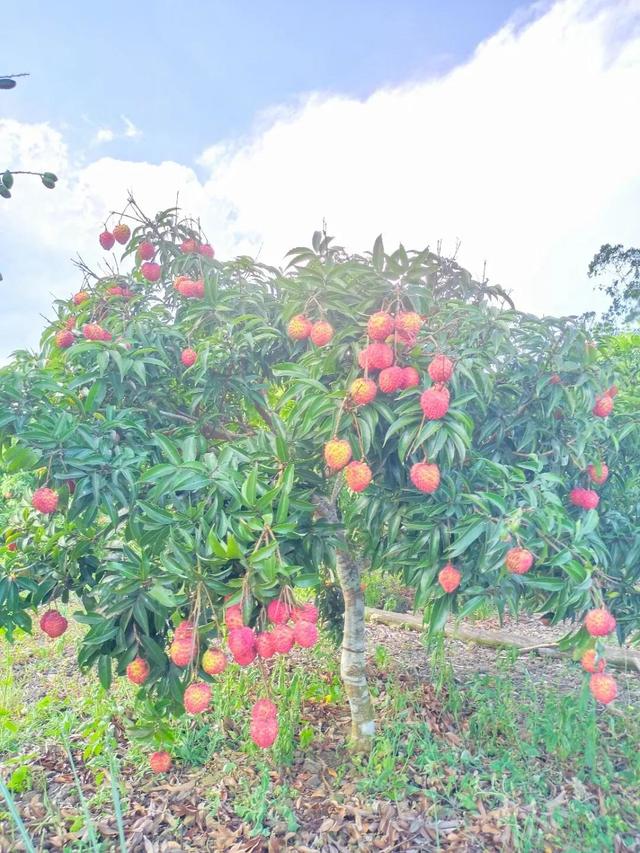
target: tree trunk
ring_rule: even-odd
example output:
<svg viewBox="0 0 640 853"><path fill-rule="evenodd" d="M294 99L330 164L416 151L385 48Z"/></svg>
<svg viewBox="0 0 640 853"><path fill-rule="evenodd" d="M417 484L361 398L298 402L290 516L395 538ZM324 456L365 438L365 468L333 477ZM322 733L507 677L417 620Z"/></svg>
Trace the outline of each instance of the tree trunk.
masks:
<svg viewBox="0 0 640 853"><path fill-rule="evenodd" d="M351 747L357 751L368 751L371 747L373 736L375 732L375 715L366 677L365 633L365 612L364 597L361 587L362 565L353 555L343 532L338 532L339 545L336 555L336 565L338 578L344 598L344 625L341 660L341 675L349 703L351 714ZM319 495L313 498L319 515L332 524L339 524L338 516L335 504Z"/></svg>

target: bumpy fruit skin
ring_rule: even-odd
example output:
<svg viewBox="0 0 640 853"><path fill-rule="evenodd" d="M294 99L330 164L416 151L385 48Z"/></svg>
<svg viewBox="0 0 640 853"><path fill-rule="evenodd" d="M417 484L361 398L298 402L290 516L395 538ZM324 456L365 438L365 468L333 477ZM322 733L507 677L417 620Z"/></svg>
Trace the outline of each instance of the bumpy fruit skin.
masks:
<svg viewBox="0 0 640 853"><path fill-rule="evenodd" d="M264 698L256 701L252 707L251 714L252 719L257 720L274 719L277 715L277 707L271 700Z"/></svg>
<svg viewBox="0 0 640 853"><path fill-rule="evenodd" d="M607 481L609 474L608 466L604 463L597 464L590 464L587 468L588 475L591 481L597 485L602 485Z"/></svg>
<svg viewBox="0 0 640 853"><path fill-rule="evenodd" d="M561 384L561 376L557 373L552 373L550 377L550 383L555 385L560 384Z"/></svg>
<svg viewBox="0 0 640 853"><path fill-rule="evenodd" d="M420 375L417 369L412 366L407 366L402 369L403 375L403 381L402 388L407 389L417 387L420 383Z"/></svg>
<svg viewBox="0 0 640 853"><path fill-rule="evenodd" d="M255 648L255 634L252 628L248 627L233 628L229 633L228 638L228 645L231 651L234 656L243 656L247 654Z"/></svg>
<svg viewBox="0 0 640 853"><path fill-rule="evenodd" d="M526 574L532 567L534 560L533 554L527 549L519 547L515 547L508 550L505 560L505 564L507 569L510 573L519 575Z"/></svg>
<svg viewBox="0 0 640 853"><path fill-rule="evenodd" d="M205 292L203 279L193 280L185 276L178 276L174 283L175 288L180 294L186 298L203 298Z"/></svg>
<svg viewBox="0 0 640 853"><path fill-rule="evenodd" d="M57 510L59 498L57 492L47 487L43 487L38 489L33 493L31 503L34 509L44 514L51 514Z"/></svg>
<svg viewBox="0 0 640 853"><path fill-rule="evenodd" d="M396 330L405 336L411 337L415 339L415 337L422 327L423 323L423 320L420 315L415 312L400 312L396 318Z"/></svg>
<svg viewBox="0 0 640 853"><path fill-rule="evenodd" d="M112 234L116 241L122 245L126 244L130 240L131 232L129 226L123 223L120 223L114 227Z"/></svg>
<svg viewBox="0 0 640 853"><path fill-rule="evenodd" d="M345 478L348 488L355 493L359 493L363 491L370 485L372 478L372 473L370 467L364 461L352 461L346 466L345 473Z"/></svg>
<svg viewBox="0 0 640 853"><path fill-rule="evenodd" d="M278 723L276 718L272 717L267 719L252 719L250 727L250 735L255 744L261 748L265 749L271 747L277 738L278 732Z"/></svg>
<svg viewBox="0 0 640 853"><path fill-rule="evenodd" d="M72 330L75 328L76 324L76 319L77 319L74 315L70 315L67 319L65 323L65 329L68 330Z"/></svg>
<svg viewBox="0 0 640 853"><path fill-rule="evenodd" d="M436 354L428 366L428 373L433 382L446 382L450 379L453 372L453 363L448 357L443 354Z"/></svg>
<svg viewBox="0 0 640 853"><path fill-rule="evenodd" d="M617 694L617 685L614 678L608 674L600 673L595 673L590 677L589 687L592 694L597 701L603 704L608 704L616 698Z"/></svg>
<svg viewBox="0 0 640 853"><path fill-rule="evenodd" d="M313 324L310 334L310 338L313 344L319 347L327 345L332 339L334 332L333 328L327 321L319 321Z"/></svg>
<svg viewBox="0 0 640 853"><path fill-rule="evenodd" d="M360 367L364 370L381 370L392 366L394 359L394 353L392 347L385 343L376 342L371 344L363 349L358 356L358 360Z"/></svg>
<svg viewBox="0 0 640 853"><path fill-rule="evenodd" d="M612 614L605 608L597 608L587 612L584 622L585 628L590 635L595 637L606 636L613 632L616 626L616 621Z"/></svg>
<svg viewBox="0 0 640 853"><path fill-rule="evenodd" d="M68 626L68 622L66 618L56 610L52 609L44 613L39 622L40 627L42 631L52 638L56 638L64 634Z"/></svg>
<svg viewBox="0 0 640 853"><path fill-rule="evenodd" d="M457 589L460 584L461 578L461 572L450 563L449 563L438 573L438 581L443 590L448 593L451 593Z"/></svg>
<svg viewBox="0 0 640 853"><path fill-rule="evenodd" d="M306 339L310 336L312 328L312 323L302 314L298 314L291 318L287 326L287 333L290 338L297 341Z"/></svg>
<svg viewBox="0 0 640 853"><path fill-rule="evenodd" d="M192 253L197 252L199 247L197 242L193 239L186 239L181 244L180 248L183 253Z"/></svg>
<svg viewBox="0 0 640 853"><path fill-rule="evenodd" d="M305 603L300 607L293 608L291 617L294 622L303 621L311 622L315 624L318 622L319 612L316 606L311 603Z"/></svg>
<svg viewBox="0 0 640 853"><path fill-rule="evenodd" d="M111 340L111 334L104 329L99 324L93 323L88 323L83 325L82 329L82 333L85 339L92 341L106 341Z"/></svg>
<svg viewBox="0 0 640 853"><path fill-rule="evenodd" d="M175 640L192 640L195 633L195 626L190 620L184 620L179 623L174 632L174 636Z"/></svg>
<svg viewBox="0 0 640 853"><path fill-rule="evenodd" d="M6 545L7 550L14 552L17 551L17 543L15 542L11 542Z"/></svg>
<svg viewBox="0 0 640 853"><path fill-rule="evenodd" d="M228 607L225 612L225 623L228 629L233 629L243 627L244 623L242 613L242 609L240 604L236 604Z"/></svg>
<svg viewBox="0 0 640 853"><path fill-rule="evenodd" d="M156 249L152 243L148 241L144 241L139 244L137 250L137 254L141 261L148 261L152 260L156 253Z"/></svg>
<svg viewBox="0 0 640 853"><path fill-rule="evenodd" d="M157 263L152 261L148 261L141 264L140 271L145 279L150 282L157 282L161 276L161 266Z"/></svg>
<svg viewBox="0 0 640 853"><path fill-rule="evenodd" d="M324 458L329 468L333 471L338 471L345 467L351 459L352 455L351 447L348 441L334 438L327 442L324 448Z"/></svg>
<svg viewBox="0 0 640 853"><path fill-rule="evenodd" d="M318 638L318 631L317 627L314 623L303 621L296 622L294 626L294 638L296 643L303 648L310 648L316 645Z"/></svg>
<svg viewBox="0 0 640 853"><path fill-rule="evenodd" d="M437 490L440 484L440 471L438 465L434 463L422 462L413 464L410 470L410 479L413 485L421 492L431 494Z"/></svg>
<svg viewBox="0 0 640 853"><path fill-rule="evenodd" d="M601 657L596 665L596 653L595 649L588 649L581 658L581 665L586 672L593 674L597 672L600 673L604 671L606 664Z"/></svg>
<svg viewBox="0 0 640 853"><path fill-rule="evenodd" d="M172 765L172 759L168 752L164 751L159 751L151 754L149 758L150 769L155 773L163 773L168 772Z"/></svg>
<svg viewBox="0 0 640 853"><path fill-rule="evenodd" d="M358 378L351 384L349 393L353 401L358 405L366 405L374 400L377 394L377 385L372 379Z"/></svg>
<svg viewBox="0 0 640 853"><path fill-rule="evenodd" d="M169 649L169 655L173 663L177 666L183 668L189 665L193 660L195 653L195 645L193 637L183 639L175 639Z"/></svg>
<svg viewBox="0 0 640 853"><path fill-rule="evenodd" d="M393 332L395 325L394 319L386 312L377 312L370 316L367 325L367 332L369 337L375 341L383 341Z"/></svg>
<svg viewBox="0 0 640 853"><path fill-rule="evenodd" d="M592 410L592 412L595 416L605 418L613 412L614 405L613 398L605 394L596 399L596 402Z"/></svg>
<svg viewBox="0 0 640 853"><path fill-rule="evenodd" d="M256 650L259 657L263 659L270 659L275 653L275 644L271 632L266 631L258 634L256 638Z"/></svg>
<svg viewBox="0 0 640 853"><path fill-rule="evenodd" d="M209 675L216 675L221 673L226 669L227 663L227 658L222 650L217 648L213 648L205 651L202 657L201 664L203 671Z"/></svg>
<svg viewBox="0 0 640 853"><path fill-rule="evenodd" d="M234 655L234 660L238 665L243 666L247 666L251 664L255 659L257 655L257 650L255 646L251 648L245 650Z"/></svg>
<svg viewBox="0 0 640 853"><path fill-rule="evenodd" d="M73 345L75 339L73 333L70 331L65 329L57 333L55 337L55 343L58 348L63 349L68 348Z"/></svg>
<svg viewBox="0 0 640 853"><path fill-rule="evenodd" d="M275 626L272 632L275 650L281 654L288 654L294 643L294 632L292 628L287 625L280 624Z"/></svg>
<svg viewBox="0 0 640 853"><path fill-rule="evenodd" d="M390 394L402 389L404 386L404 373L402 368L398 366L392 366L381 370L377 381L381 392Z"/></svg>
<svg viewBox="0 0 640 853"><path fill-rule="evenodd" d="M196 362L197 358L197 352L191 348L187 348L182 351L180 358L182 363L186 367L191 367Z"/></svg>
<svg viewBox="0 0 640 853"><path fill-rule="evenodd" d="M142 685L147 679L150 672L150 668L147 661L140 657L137 657L129 663L126 669L126 674L129 681L137 685Z"/></svg>
<svg viewBox="0 0 640 853"><path fill-rule="evenodd" d="M420 403L423 412L426 419L431 420L439 419L445 416L449 408L449 403L450 397L448 389L443 386L438 386L434 385L427 389L421 394Z"/></svg>
<svg viewBox="0 0 640 853"><path fill-rule="evenodd" d="M89 295L86 291L80 291L73 295L73 301L76 306L80 305L91 297Z"/></svg>
<svg viewBox="0 0 640 853"><path fill-rule="evenodd" d="M586 510L596 509L599 503L599 496L595 491L578 487L576 487L570 491L569 497L570 501L573 505Z"/></svg>
<svg viewBox="0 0 640 853"><path fill-rule="evenodd" d="M113 234L105 229L99 236L99 242L101 246L104 250L109 251L113 246L115 242L115 238Z"/></svg>
<svg viewBox="0 0 640 853"><path fill-rule="evenodd" d="M125 291L122 287L118 286L114 286L106 289L107 295L113 297L124 297Z"/></svg>
<svg viewBox="0 0 640 853"><path fill-rule="evenodd" d="M286 603L278 599L270 601L267 607L267 614L269 621L275 624L286 624L291 617L291 607Z"/></svg>
<svg viewBox="0 0 640 853"><path fill-rule="evenodd" d="M208 683L202 682L192 682L186 689L184 695L184 708L187 713L193 715L201 713L208 709L211 701L212 690Z"/></svg>
<svg viewBox="0 0 640 853"><path fill-rule="evenodd" d="M212 259L215 257L215 252L212 246L208 244L202 244L199 248L199 253L203 256Z"/></svg>

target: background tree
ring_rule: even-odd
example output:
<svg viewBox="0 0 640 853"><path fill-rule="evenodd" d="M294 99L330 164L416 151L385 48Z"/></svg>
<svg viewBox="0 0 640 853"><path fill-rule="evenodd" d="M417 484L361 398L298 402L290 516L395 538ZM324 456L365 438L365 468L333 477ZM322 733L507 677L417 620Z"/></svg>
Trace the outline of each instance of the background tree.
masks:
<svg viewBox="0 0 640 853"><path fill-rule="evenodd" d="M620 324L629 325L637 324L640 314L640 249L632 247L625 248L622 244L603 244L590 263L588 273L590 277L606 278L597 286L610 297L611 303L603 318L605 322L615 327Z"/></svg>

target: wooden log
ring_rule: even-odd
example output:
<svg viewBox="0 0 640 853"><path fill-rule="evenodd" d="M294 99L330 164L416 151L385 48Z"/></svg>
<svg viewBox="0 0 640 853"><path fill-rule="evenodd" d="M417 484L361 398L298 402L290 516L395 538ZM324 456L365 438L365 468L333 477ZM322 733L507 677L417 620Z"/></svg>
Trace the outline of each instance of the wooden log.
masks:
<svg viewBox="0 0 640 853"><path fill-rule="evenodd" d="M571 652L559 650L556 642L543 643L532 645L530 639L505 630L489 630L446 623L444 630L445 636L459 641L496 649L517 649L520 654L535 653L540 655L572 659ZM421 616L408 613L400 613L367 607L364 615L367 621L419 631L426 630ZM640 672L640 653L624 647L606 645L604 655L608 665L614 668Z"/></svg>

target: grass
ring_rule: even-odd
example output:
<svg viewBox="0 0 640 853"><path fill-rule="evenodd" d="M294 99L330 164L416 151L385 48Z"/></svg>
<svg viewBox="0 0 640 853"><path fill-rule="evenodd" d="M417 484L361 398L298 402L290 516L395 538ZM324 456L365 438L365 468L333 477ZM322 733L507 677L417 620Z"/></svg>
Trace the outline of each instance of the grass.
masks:
<svg viewBox="0 0 640 853"><path fill-rule="evenodd" d="M420 801L436 830L436 847L447 843L438 826L448 821L478 835L488 822L509 836L504 848L527 853L546 849L594 853L633 844L640 830L640 722L634 706L603 712L596 709L586 690L561 692L525 672L514 679L512 656L501 654L495 671L470 675L462 685L456 680L443 642L429 649L430 681L407 682L403 662L379 644L371 650L372 684L380 725L370 755L351 757L344 748L345 713L336 649L323 645L306 657L310 664L293 668L279 659L271 679L280 704L280 734L274 749L264 754L248 738L248 706L265 691L256 668L229 671L216 684L212 713L203 720L181 718L170 728L171 750L178 767L177 783L193 778L209 819L223 826L241 822L247 834L297 833L305 827L319 778L331 786L324 802L371 804L381 800L407 807ZM78 677L73 656L74 638L71 631L60 640L44 644L41 638L24 637L13 648L0 641L0 754L5 782L0 818L4 834L18 841L21 832L29 831L35 849L48 833L72 835L64 850L126 849L125 832L150 778L147 768L148 743L124 736L127 720L138 714L135 690L121 678L107 695L92 676ZM35 794L44 805L39 824L20 828L20 807ZM62 803L55 777L42 759L54 751L70 777ZM179 815L170 830L178 840L188 826ZM104 840L96 827L112 820L113 836Z"/></svg>

